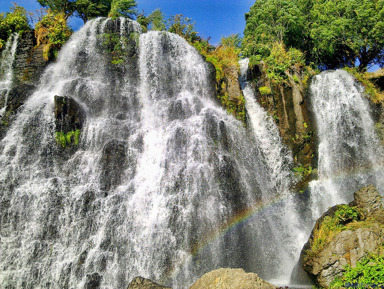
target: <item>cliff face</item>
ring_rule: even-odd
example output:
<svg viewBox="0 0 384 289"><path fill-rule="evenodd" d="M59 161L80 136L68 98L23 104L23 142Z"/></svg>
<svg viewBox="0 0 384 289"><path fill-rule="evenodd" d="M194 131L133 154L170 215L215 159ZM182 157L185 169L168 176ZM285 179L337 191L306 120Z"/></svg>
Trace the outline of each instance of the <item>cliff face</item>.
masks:
<svg viewBox="0 0 384 289"><path fill-rule="evenodd" d="M298 70L291 74L287 72L288 81L283 84L276 84L271 81L266 74L262 64L254 67L251 73L255 90L256 97L261 106L272 116L278 126L284 142L292 151L296 168L295 169L299 179L301 179L297 185L297 189L301 191L314 176L313 169L317 167L315 131L306 84L303 82L304 77Z"/></svg>
<svg viewBox="0 0 384 289"><path fill-rule="evenodd" d="M8 94L8 99L5 113L0 122L0 139L2 138L18 112L19 107L23 105L26 99L35 89L39 81L40 77L48 63L43 59L43 47L41 46L36 47L36 41L33 29L25 32L19 37L17 45L16 53L13 65L13 82L10 90Z"/></svg>

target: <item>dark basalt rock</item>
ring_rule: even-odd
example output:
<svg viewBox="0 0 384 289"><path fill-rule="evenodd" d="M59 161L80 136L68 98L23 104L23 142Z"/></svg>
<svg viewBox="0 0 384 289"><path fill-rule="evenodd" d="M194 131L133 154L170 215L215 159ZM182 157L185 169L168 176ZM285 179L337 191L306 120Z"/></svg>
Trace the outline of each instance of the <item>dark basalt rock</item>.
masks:
<svg viewBox="0 0 384 289"><path fill-rule="evenodd" d="M54 111L55 115L56 131L66 132L74 131L82 128L85 121L86 116L85 112L79 104L72 98L68 96L59 96L55 95L54 100L55 109Z"/></svg>
<svg viewBox="0 0 384 289"><path fill-rule="evenodd" d="M36 46L36 39L34 34L34 30L30 30L25 32L19 37L19 41L17 47L14 65L14 81L16 85L24 83L33 84L37 84L42 74L48 63L43 57L43 46Z"/></svg>
<svg viewBox="0 0 384 289"><path fill-rule="evenodd" d="M4 115L1 119L0 126L0 140L4 136L7 129L12 122L19 109L25 102L35 89L36 88L33 84L23 83L13 87L9 92L7 104L6 111Z"/></svg>
<svg viewBox="0 0 384 289"><path fill-rule="evenodd" d="M128 287L127 289L171 289L170 287L166 287L153 282L151 280L140 277L135 277L131 282Z"/></svg>
<svg viewBox="0 0 384 289"><path fill-rule="evenodd" d="M100 179L100 189L104 191L108 191L113 188L120 184L123 175L128 162L127 157L127 146L125 142L119 140L113 139L106 144L103 149L103 155L101 161L102 167L102 171Z"/></svg>
<svg viewBox="0 0 384 289"><path fill-rule="evenodd" d="M91 274L87 274L86 278L86 282L84 288L85 289L99 289L102 280L102 276L97 273L93 273Z"/></svg>
<svg viewBox="0 0 384 289"><path fill-rule="evenodd" d="M36 47L36 40L34 34L34 30L29 30L22 33L19 38L16 51L15 58L13 65L13 83L8 95L8 101L5 114L0 120L0 139L2 139L5 133L12 123L15 116L18 112L20 107L24 104L26 100L32 93L36 87L42 74L48 63L43 59L43 47L41 46ZM3 102L0 106L4 106Z"/></svg>

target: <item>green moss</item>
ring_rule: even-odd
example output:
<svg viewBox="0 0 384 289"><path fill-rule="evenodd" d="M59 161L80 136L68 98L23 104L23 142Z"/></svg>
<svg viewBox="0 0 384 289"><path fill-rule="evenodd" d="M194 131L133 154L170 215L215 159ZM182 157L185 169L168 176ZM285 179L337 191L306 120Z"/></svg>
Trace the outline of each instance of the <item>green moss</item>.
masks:
<svg viewBox="0 0 384 289"><path fill-rule="evenodd" d="M71 131L67 133L63 132L56 132L55 134L55 138L57 145L63 147L61 148L65 148L68 146L73 145L77 146L79 143L80 136L81 132L78 128L76 131Z"/></svg>
<svg viewBox="0 0 384 289"><path fill-rule="evenodd" d="M293 170L296 177L300 179L304 179L311 175L313 170L312 171L312 167L310 165L308 166L301 166L303 165L296 167Z"/></svg>
<svg viewBox="0 0 384 289"><path fill-rule="evenodd" d="M271 88L270 87L262 86L264 87L259 87L259 91L262 96L263 94L263 96L272 94Z"/></svg>
<svg viewBox="0 0 384 289"><path fill-rule="evenodd" d="M311 241L311 246L310 250L306 252L307 258L313 256L317 254L339 233L344 230L350 229L352 230L356 229L356 222L360 221L363 217L363 213L358 208L347 205L338 205L335 213L331 216L325 216L319 227L314 230L313 234L313 238ZM366 223L363 224L366 225Z"/></svg>

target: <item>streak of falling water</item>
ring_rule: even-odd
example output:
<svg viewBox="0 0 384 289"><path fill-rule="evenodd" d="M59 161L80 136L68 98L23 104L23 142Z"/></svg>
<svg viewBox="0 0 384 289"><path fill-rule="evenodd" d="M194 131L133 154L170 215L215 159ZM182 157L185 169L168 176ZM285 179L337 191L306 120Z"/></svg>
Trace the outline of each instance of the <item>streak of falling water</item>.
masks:
<svg viewBox="0 0 384 289"><path fill-rule="evenodd" d="M13 79L13 65L15 58L19 34L12 34L8 39L5 46L0 59L0 107L1 105L0 112L0 117L2 117L7 107L8 95L12 85Z"/></svg>

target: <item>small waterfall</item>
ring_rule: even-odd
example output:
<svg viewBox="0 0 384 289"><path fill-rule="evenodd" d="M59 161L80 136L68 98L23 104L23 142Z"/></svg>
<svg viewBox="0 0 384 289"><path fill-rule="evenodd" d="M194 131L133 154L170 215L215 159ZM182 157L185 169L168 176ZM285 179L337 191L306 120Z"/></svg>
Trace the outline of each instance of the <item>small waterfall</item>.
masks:
<svg viewBox="0 0 384 289"><path fill-rule="evenodd" d="M5 46L0 59L0 107L1 105L0 112L0 117L2 117L6 109L8 98L9 90L11 89L13 78L13 65L15 57L19 34L12 34L8 39Z"/></svg>
<svg viewBox="0 0 384 289"><path fill-rule="evenodd" d="M240 267L256 272L265 278L277 278L295 252L294 243L290 241L292 225L284 198L288 198L289 168L290 157L283 150L271 121L260 112L260 126L265 125L273 131L260 130L260 137L270 138L266 142L259 140L216 103L209 67L198 52L179 36L164 32L142 33L139 23L123 19L112 20L100 18L89 22L69 40L60 53L57 62L47 68L37 89L28 99L0 143L0 221L1 225L0 262L3 269L0 273L0 287L82 288L90 281L100 283L102 288L125 288L132 278L138 275L180 288L185 288L205 272L220 267ZM78 148L60 149L55 142L54 95L70 96L82 107L86 116ZM268 156L268 145L273 149L273 156Z"/></svg>
<svg viewBox="0 0 384 289"><path fill-rule="evenodd" d="M274 190L280 193L287 193L293 178L292 171L293 159L291 154L287 148L283 144L278 128L271 117L267 113L257 102L253 92L253 88L247 81L247 76L249 59L240 60L241 85L246 102L246 108L251 126L257 143L262 153L265 158L265 162L269 168L267 176L269 179L270 189Z"/></svg>
<svg viewBox="0 0 384 289"><path fill-rule="evenodd" d="M353 198L353 193L362 187L371 184L375 185L382 194L384 189L383 154L382 147L376 135L368 101L364 95L364 89L353 77L343 70L322 72L313 79L310 90L311 94L312 108L315 116L319 141L319 163L318 167L319 179L310 183L311 192L312 210L314 219L318 218L327 208L336 204L350 202Z"/></svg>
<svg viewBox="0 0 384 289"><path fill-rule="evenodd" d="M271 233L264 237L274 245L264 244L264 250L274 250L276 255L270 254L270 262L276 264L276 260L279 260L278 271L273 274L268 276L274 284L286 285L289 284L290 277L292 270L296 263L301 249L301 244L305 242L306 238L305 230L302 226L299 217L296 213L296 206L294 196L290 189L293 183L293 176L292 172L293 160L291 153L284 145L280 136L279 130L272 118L267 113L258 103L255 97L252 86L247 80L249 59L240 60L241 84L250 127L255 139L256 144L267 170L263 182L262 190L263 192L263 202L267 204L271 202L271 199L277 198L279 202L271 207L265 216L270 228ZM259 223L255 229L260 227ZM264 264L269 262L264 260Z"/></svg>

